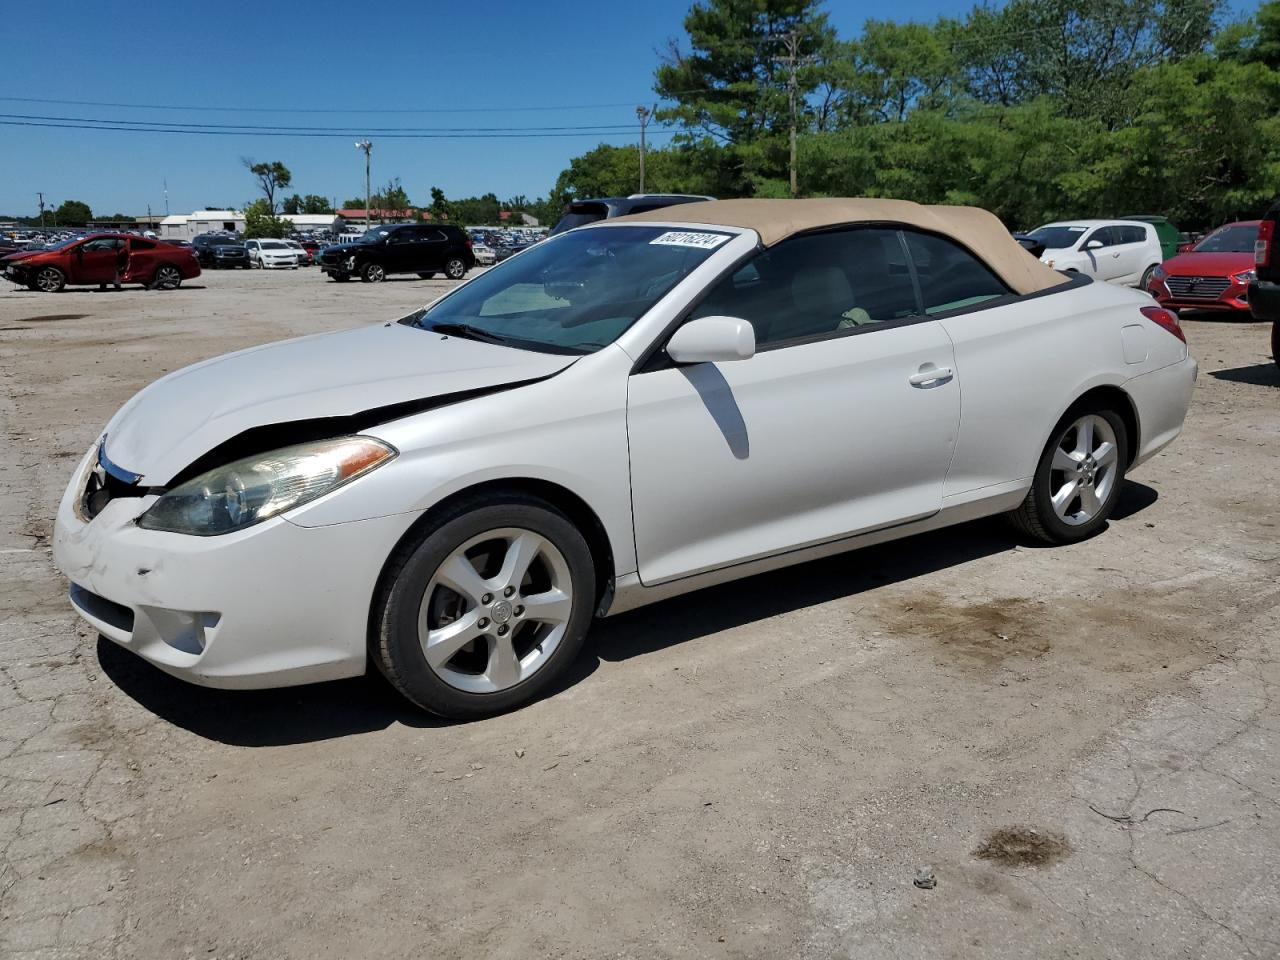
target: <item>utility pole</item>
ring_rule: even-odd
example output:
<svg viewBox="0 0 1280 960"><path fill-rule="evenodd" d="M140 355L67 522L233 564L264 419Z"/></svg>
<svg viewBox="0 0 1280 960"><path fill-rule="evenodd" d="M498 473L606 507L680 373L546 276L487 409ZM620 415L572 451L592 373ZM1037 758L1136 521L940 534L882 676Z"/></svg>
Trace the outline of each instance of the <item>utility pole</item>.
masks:
<svg viewBox="0 0 1280 960"><path fill-rule="evenodd" d="M167 177L163 179L163 186L165 206L165 213L166 217L170 215L169 202L169 198L167 186Z"/></svg>
<svg viewBox="0 0 1280 960"><path fill-rule="evenodd" d="M370 177L371 152L372 146L371 140L365 139L356 142L354 146L364 151L366 158L366 203L365 207L366 217L366 232L371 226L371 209L370 198L371 196Z"/></svg>
<svg viewBox="0 0 1280 960"><path fill-rule="evenodd" d="M780 37L787 45L787 55L779 59L786 64L788 72L789 109L790 119L790 156L789 160L790 192L793 198L798 195L797 172L797 125L798 103L798 67L812 63L816 60L812 56L801 58L799 54L800 33L798 29L794 28Z"/></svg>
<svg viewBox="0 0 1280 960"><path fill-rule="evenodd" d="M42 230L45 225L44 213L45 205L42 192L37 192L40 215L40 223Z"/></svg>
<svg viewBox="0 0 1280 960"><path fill-rule="evenodd" d="M639 182L639 192L643 194L645 190L645 170L646 142L645 138L646 128L656 109L656 105L651 109L641 106L637 106L635 112L640 125L640 159Z"/></svg>

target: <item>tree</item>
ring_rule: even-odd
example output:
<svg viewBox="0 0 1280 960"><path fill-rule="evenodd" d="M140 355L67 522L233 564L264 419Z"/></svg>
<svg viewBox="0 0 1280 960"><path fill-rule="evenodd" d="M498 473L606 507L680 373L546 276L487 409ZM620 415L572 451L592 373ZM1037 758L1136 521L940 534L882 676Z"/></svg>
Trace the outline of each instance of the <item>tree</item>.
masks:
<svg viewBox="0 0 1280 960"><path fill-rule="evenodd" d="M59 225L82 226L88 223L93 217L91 209L88 204L77 200L66 200L53 213L54 221Z"/></svg>
<svg viewBox="0 0 1280 960"><path fill-rule="evenodd" d="M316 195L306 195L302 200L301 213L305 214L314 215L332 214L334 211L331 202L327 197Z"/></svg>
<svg viewBox="0 0 1280 960"><path fill-rule="evenodd" d="M371 196L370 203L373 208L385 210L407 210L411 205L407 192L403 188L399 177L395 177L388 182L381 192L375 193Z"/></svg>
<svg viewBox="0 0 1280 960"><path fill-rule="evenodd" d="M302 213L302 198L295 193L291 196L284 199L281 204L281 212L285 214L296 215Z"/></svg>
<svg viewBox="0 0 1280 960"><path fill-rule="evenodd" d="M288 236L293 230L292 223L276 216L268 201L261 197L246 204L244 210L245 221L244 238L278 238Z"/></svg>
<svg viewBox="0 0 1280 960"><path fill-rule="evenodd" d="M262 191L270 213L274 216L276 209L275 196L276 190L287 187L291 184L292 178L291 172L280 161L262 162L255 162L252 158L244 157L241 162L258 180L259 186Z"/></svg>
<svg viewBox="0 0 1280 960"><path fill-rule="evenodd" d="M429 209L434 219L439 220L444 220L451 219L451 207L443 191L439 188L434 186L430 189L431 203Z"/></svg>

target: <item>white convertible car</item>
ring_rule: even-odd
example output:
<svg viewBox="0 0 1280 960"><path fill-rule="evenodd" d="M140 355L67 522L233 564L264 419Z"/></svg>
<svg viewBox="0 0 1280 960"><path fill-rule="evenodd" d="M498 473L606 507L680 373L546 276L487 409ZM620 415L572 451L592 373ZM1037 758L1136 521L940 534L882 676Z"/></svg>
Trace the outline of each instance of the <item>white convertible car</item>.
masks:
<svg viewBox="0 0 1280 960"><path fill-rule="evenodd" d="M268 687L359 675L372 663L415 704L449 717L474 717L524 704L557 680L576 656L593 618L771 568L993 514L1008 513L1024 534L1058 544L1079 541L1103 529L1126 474L1179 434L1198 373L1175 317L1143 293L1056 272L1021 250L994 216L980 210L875 200L742 200L696 203L600 222L539 243L401 320L249 349L174 372L141 391L112 418L76 470L57 514L54 551L78 613L103 634L175 676L214 687Z"/></svg>

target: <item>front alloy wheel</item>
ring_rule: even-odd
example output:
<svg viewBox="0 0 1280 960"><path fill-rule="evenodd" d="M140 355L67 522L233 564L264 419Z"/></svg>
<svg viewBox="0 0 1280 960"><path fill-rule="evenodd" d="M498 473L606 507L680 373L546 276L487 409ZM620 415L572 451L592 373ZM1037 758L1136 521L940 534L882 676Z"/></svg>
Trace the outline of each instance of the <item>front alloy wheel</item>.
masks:
<svg viewBox="0 0 1280 960"><path fill-rule="evenodd" d="M370 263L365 265L362 271L362 276L365 281L374 283L381 282L386 279L386 271L382 265L375 263Z"/></svg>
<svg viewBox="0 0 1280 960"><path fill-rule="evenodd" d="M552 505L514 493L461 504L393 556L380 597L381 616L371 640L373 658L386 677L409 699L429 711L454 718L475 718L519 706L531 700L564 675L581 646L594 608L595 576L589 548L578 529Z"/></svg>
<svg viewBox="0 0 1280 960"><path fill-rule="evenodd" d="M62 290L66 282L66 277L58 268L51 266L44 266L37 272L34 282L37 289L43 292L51 293Z"/></svg>

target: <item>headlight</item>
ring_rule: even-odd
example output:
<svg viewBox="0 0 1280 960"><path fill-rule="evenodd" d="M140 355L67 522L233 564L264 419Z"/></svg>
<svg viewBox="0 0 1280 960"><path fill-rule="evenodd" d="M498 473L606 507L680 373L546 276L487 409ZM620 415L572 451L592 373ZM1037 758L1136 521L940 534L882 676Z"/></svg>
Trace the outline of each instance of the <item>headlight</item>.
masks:
<svg viewBox="0 0 1280 960"><path fill-rule="evenodd" d="M1234 279L1241 284L1248 284L1256 279L1256 270L1248 270L1241 273L1234 275L1233 280Z"/></svg>
<svg viewBox="0 0 1280 960"><path fill-rule="evenodd" d="M257 523L316 499L397 456L395 448L369 437L354 436L290 446L215 468L163 494L138 520L139 526L147 529L203 536L220 535Z"/></svg>
<svg viewBox="0 0 1280 960"><path fill-rule="evenodd" d="M1157 265L1152 272L1152 279L1162 281L1167 278L1168 274L1161 265Z"/></svg>

